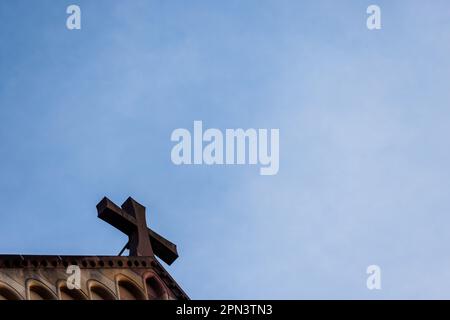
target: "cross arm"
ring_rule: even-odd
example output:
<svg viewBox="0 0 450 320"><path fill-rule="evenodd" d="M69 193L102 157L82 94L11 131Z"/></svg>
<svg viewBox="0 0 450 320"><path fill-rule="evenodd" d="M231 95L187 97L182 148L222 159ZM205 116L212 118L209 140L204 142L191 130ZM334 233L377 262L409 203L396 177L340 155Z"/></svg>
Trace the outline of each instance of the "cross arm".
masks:
<svg viewBox="0 0 450 320"><path fill-rule="evenodd" d="M98 217L128 235L133 231L136 225L136 219L123 211L121 208L116 205L110 200L105 197L97 204Z"/></svg>
<svg viewBox="0 0 450 320"><path fill-rule="evenodd" d="M150 229L148 231L152 248L155 254L166 263L170 266L179 256L177 250L177 246L157 233Z"/></svg>

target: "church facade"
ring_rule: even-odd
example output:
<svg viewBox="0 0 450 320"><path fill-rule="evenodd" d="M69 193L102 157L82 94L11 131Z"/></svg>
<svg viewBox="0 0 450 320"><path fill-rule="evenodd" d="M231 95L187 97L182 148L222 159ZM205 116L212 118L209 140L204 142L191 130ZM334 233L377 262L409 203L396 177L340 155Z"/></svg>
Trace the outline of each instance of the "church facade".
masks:
<svg viewBox="0 0 450 320"><path fill-rule="evenodd" d="M0 255L0 300L189 300L186 294L155 257L156 256L170 265L178 256L176 246L153 231L147 228L145 220L145 208L130 197L120 208L105 197L97 206L99 217L108 222L120 230L126 232L129 237L129 241L125 247L129 250L131 256L64 256L20 255Z"/></svg>

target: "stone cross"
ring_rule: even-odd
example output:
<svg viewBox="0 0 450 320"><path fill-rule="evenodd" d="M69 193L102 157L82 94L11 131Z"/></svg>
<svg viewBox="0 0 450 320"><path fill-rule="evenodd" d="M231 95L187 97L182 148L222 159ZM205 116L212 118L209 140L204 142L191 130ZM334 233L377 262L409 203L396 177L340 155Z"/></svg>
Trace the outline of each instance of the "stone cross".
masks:
<svg viewBox="0 0 450 320"><path fill-rule="evenodd" d="M146 208L130 197L119 207L106 197L97 204L98 217L128 235L129 241L126 247L128 248L131 256L157 256L169 265L173 263L178 257L177 249L176 245L172 243L152 230L147 227L145 210Z"/></svg>

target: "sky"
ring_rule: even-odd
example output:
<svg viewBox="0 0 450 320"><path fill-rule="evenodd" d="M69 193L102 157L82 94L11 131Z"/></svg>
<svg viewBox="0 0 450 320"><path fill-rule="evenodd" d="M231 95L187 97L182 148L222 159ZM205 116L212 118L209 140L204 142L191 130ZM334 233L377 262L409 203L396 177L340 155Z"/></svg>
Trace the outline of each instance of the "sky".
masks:
<svg viewBox="0 0 450 320"><path fill-rule="evenodd" d="M52 1L4 0L0 2L0 254L91 255L117 255L127 240L126 236L98 218L95 206L105 195L120 205L129 195L147 207L148 226L178 245L180 257L168 270L192 299L450 299L450 89L450 3L445 0L370 0L243 0L169 0L94 0ZM280 130L280 169L276 176L260 176L258 166L175 166L171 160L171 133L178 128L192 129L194 120L202 120L204 128L276 128ZM66 8L73 3L81 6L82 29L69 31L66 27ZM367 30L367 7L373 3L381 7L382 30ZM380 266L382 290L368 290L366 283L368 265Z"/></svg>

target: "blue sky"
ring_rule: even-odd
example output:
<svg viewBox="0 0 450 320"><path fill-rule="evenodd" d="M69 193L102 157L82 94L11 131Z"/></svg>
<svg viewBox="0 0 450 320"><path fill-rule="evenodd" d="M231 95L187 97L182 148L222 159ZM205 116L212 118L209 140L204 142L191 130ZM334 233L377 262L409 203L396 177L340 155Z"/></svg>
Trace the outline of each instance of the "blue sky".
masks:
<svg viewBox="0 0 450 320"><path fill-rule="evenodd" d="M0 1L0 218L0 249L1 253L116 255L126 241L126 236L97 218L95 206L104 195L119 204L130 195L147 207L149 226L179 245L180 259L168 269L192 298L345 298L450 298L450 150L449 146L450 92L450 4L446 0L424 1L287 1L246 0L214 1L140 1L98 0L94 1L8 0ZM172 130L192 127L194 120L202 120L206 128L280 128L280 170L277 176L260 176L256 166L174 166L170 159ZM366 287L366 266L377 263L382 269L382 291L369 291ZM366 27L366 7L374 2L382 9L382 31L369 31ZM67 5L78 4L82 11L82 31L68 31L65 26Z"/></svg>

